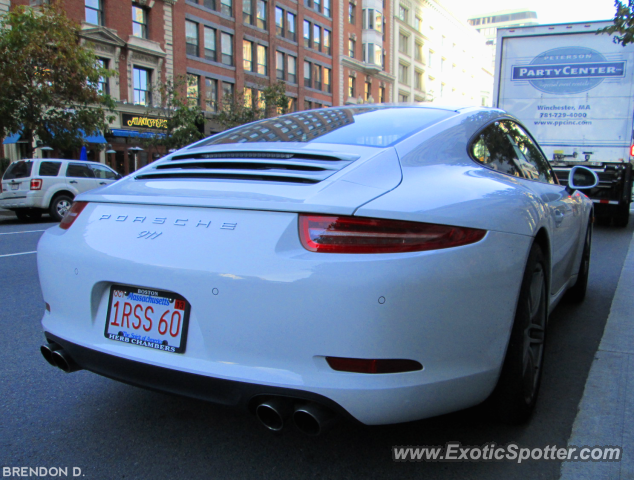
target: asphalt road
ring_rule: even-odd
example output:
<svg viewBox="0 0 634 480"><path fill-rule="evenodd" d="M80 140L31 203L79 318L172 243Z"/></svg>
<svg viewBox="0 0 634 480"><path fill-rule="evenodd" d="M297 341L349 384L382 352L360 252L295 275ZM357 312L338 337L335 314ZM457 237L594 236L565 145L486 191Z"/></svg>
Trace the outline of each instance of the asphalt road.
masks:
<svg viewBox="0 0 634 480"><path fill-rule="evenodd" d="M0 448L0 467L66 467L72 479L73 466L79 468L84 479L233 479L266 478L287 479L310 478L541 479L558 479L560 463L556 461L513 463L393 463L390 448L395 445L443 445L449 441L459 441L464 445L505 444L512 441L527 447L564 446L567 442L592 360L600 340L633 230L595 226L589 293L583 305L562 304L553 312L547 341L546 362L540 397L533 420L524 427L510 427L492 423L479 408L414 423L379 427L367 427L349 422L340 423L325 435L316 438L303 435L291 426L278 435L271 434L246 412L128 386L85 371L67 374L48 365L39 354L39 346L44 340L39 322L44 309L37 276L36 256L32 253L13 254L34 251L43 229L54 227L54 223L22 223L9 216L0 216Z"/></svg>

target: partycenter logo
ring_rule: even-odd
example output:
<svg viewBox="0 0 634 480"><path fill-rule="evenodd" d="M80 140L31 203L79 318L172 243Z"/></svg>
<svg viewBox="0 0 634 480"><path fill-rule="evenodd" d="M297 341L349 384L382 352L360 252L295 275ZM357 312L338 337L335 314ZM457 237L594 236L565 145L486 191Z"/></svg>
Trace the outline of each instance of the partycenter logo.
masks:
<svg viewBox="0 0 634 480"><path fill-rule="evenodd" d="M530 64L512 67L512 81L528 81L535 88L545 93L558 94L573 94L587 91L599 85L606 78L618 78L625 77L626 61L609 61L600 53L592 49L581 47L562 47L544 52L534 58Z"/></svg>

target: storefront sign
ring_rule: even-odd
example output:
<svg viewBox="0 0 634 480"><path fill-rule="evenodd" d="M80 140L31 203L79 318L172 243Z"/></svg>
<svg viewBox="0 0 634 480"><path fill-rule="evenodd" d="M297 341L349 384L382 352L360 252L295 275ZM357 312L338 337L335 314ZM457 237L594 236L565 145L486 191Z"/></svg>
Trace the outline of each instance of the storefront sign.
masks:
<svg viewBox="0 0 634 480"><path fill-rule="evenodd" d="M162 130L167 129L167 119L164 119L156 117L151 117L139 115L122 114L122 126L125 127L146 128L151 129L157 129Z"/></svg>

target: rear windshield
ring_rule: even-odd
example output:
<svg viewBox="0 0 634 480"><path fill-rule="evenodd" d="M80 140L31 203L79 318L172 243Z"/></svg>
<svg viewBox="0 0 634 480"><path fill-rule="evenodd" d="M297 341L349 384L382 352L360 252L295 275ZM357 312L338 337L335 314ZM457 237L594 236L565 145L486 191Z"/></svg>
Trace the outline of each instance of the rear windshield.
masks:
<svg viewBox="0 0 634 480"><path fill-rule="evenodd" d="M3 177L4 180L9 180L13 179L30 177L33 161L18 161L10 164Z"/></svg>
<svg viewBox="0 0 634 480"><path fill-rule="evenodd" d="M40 163L39 174L41 176L57 176L60 170L61 162L54 162L44 161Z"/></svg>
<svg viewBox="0 0 634 480"><path fill-rule="evenodd" d="M455 112L439 109L407 107L391 107L369 106L367 107L348 107L329 109L316 109L264 120L242 126L236 129L216 135L201 143L195 144L195 147L219 144L262 142L328 143L380 147L390 146L418 131L456 114Z"/></svg>

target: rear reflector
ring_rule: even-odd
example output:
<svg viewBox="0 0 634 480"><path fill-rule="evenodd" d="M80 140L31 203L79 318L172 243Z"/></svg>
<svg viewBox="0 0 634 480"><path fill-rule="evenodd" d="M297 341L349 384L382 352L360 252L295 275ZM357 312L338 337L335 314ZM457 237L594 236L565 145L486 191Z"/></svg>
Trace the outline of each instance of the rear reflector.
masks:
<svg viewBox="0 0 634 480"><path fill-rule="evenodd" d="M76 219L86 206L87 202L78 201L73 203L71 207L62 219L59 226L63 229L67 229L73 224Z"/></svg>
<svg viewBox="0 0 634 480"><path fill-rule="evenodd" d="M423 366L418 362L413 360L399 359L363 359L332 357L325 357L332 370L359 373L375 374L396 373L422 370Z"/></svg>
<svg viewBox="0 0 634 480"><path fill-rule="evenodd" d="M42 179L31 179L30 185L30 189L33 190L40 190L42 187Z"/></svg>
<svg viewBox="0 0 634 480"><path fill-rule="evenodd" d="M422 251L456 247L480 241L487 234L484 230L415 222L344 216L328 216L300 214L299 221L299 230L301 243L308 251L330 253L388 253Z"/></svg>

